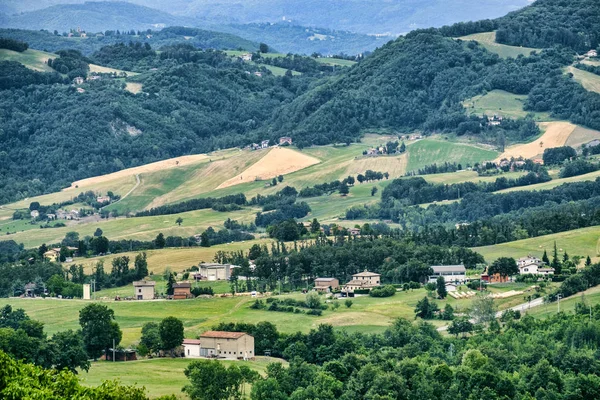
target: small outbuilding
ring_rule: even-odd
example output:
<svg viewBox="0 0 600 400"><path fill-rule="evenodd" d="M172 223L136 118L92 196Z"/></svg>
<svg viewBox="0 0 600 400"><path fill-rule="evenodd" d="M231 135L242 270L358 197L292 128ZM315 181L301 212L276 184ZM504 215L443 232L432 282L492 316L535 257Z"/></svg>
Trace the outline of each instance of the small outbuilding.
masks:
<svg viewBox="0 0 600 400"><path fill-rule="evenodd" d="M151 300L155 298L155 286L156 282L143 280L141 281L133 281L134 291L134 298L138 300Z"/></svg>
<svg viewBox="0 0 600 400"><path fill-rule="evenodd" d="M191 293L191 283L187 282L179 282L172 286L174 291L173 293L173 297L172 298L176 300L184 299L188 299L193 297Z"/></svg>
<svg viewBox="0 0 600 400"><path fill-rule="evenodd" d="M328 278L324 277L326 278L316 278L314 282L314 288L316 291L323 292L330 292L339 289L339 280L335 278Z"/></svg>

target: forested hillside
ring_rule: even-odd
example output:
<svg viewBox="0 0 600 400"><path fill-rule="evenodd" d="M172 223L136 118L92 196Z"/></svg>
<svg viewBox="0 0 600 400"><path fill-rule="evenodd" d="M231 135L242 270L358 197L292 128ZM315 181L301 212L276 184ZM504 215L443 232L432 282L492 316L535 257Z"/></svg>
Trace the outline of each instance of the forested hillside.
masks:
<svg viewBox="0 0 600 400"><path fill-rule="evenodd" d="M182 154L205 152L210 149L234 147L247 141L249 132L268 119L272 110L301 90L303 80L299 78L286 84L284 78L275 78L264 71L263 77L257 77L246 70L244 65L234 61L221 53L208 51L194 63L179 62L166 51L161 59L155 58L160 70L137 77L144 88L145 95L134 95L124 90L122 80L106 78L87 82L83 93L79 93L74 86L50 84L63 79L55 74L35 73L13 63L6 64L7 68L2 68L4 87L13 89L3 91L0 97L0 139L2 146L0 153L0 202L5 202L39 193L59 190L77 179L106 173ZM132 61L126 57L140 53L126 46L124 51L115 53L123 63ZM48 77L48 84L36 85L41 77ZM102 59L106 50L94 56ZM172 55L183 57L184 51Z"/></svg>
<svg viewBox="0 0 600 400"><path fill-rule="evenodd" d="M550 47L554 45L562 45L584 53L599 46L600 42L600 7L596 0L538 0L530 6L524 9L511 13L500 19L496 37L497 42L512 45L539 48Z"/></svg>
<svg viewBox="0 0 600 400"><path fill-rule="evenodd" d="M112 32L102 38L82 38L68 43L97 43L81 52L98 64L143 73L134 79L144 93L135 95L123 90L124 82L113 76L87 82L80 88L57 83L67 76L37 75L9 63L3 72L0 123L2 203L59 189L75 180L175 156L245 145L258 140L292 136L298 146L357 141L366 130L442 132L478 137L479 141L503 146L506 141L527 141L540 133L532 118L506 120L499 124L490 124L485 116L468 115L462 103L466 99L496 89L528 96L525 110L549 112L553 115L600 130L600 95L587 91L563 73L563 68L574 61L572 49L562 47L543 50L530 56L504 59L473 42L466 42L448 37L452 32L489 28L490 21L478 24L413 32L387 44L349 69L323 72L312 59L291 58L276 60L265 56L262 62L256 53L253 63L245 63L215 51L197 51L194 47L221 47L235 43L201 30L173 27L145 36ZM0 34L30 42L30 47L62 46L71 39L42 32L3 30ZM274 77L260 62L287 68L313 66L301 75ZM535 5L551 20L553 1L545 1ZM140 43L100 48L101 43L117 41ZM579 29L579 20L575 19L571 29ZM185 46L180 43L190 37Z"/></svg>
<svg viewBox="0 0 600 400"><path fill-rule="evenodd" d="M53 52L60 50L71 49L77 50L87 55L91 54L105 46L121 43L138 42L143 44L147 43L156 48L168 45L183 44L189 44L201 49L242 49L248 51L257 51L260 44L239 37L232 34L211 31L193 28L169 27L161 30L139 32L139 31L126 31L104 30L101 36L94 35L83 39L75 37L68 37L42 30L4 29L0 29L0 37L11 38L27 42L31 48Z"/></svg>

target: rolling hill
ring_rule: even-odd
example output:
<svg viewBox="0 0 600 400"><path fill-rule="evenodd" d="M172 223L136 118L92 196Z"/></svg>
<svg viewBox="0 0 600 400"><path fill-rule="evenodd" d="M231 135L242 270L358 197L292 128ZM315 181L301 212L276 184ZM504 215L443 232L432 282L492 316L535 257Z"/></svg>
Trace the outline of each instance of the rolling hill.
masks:
<svg viewBox="0 0 600 400"><path fill-rule="evenodd" d="M391 1L381 0L372 1L358 0L340 2L335 0L295 2L279 0L252 0L241 2L237 0L135 0L131 2L177 15L190 16L210 22L243 24L280 21L285 20L300 25L315 26L336 30L344 30L368 34L389 32L393 34L404 33L417 28L436 27L462 21L476 20L499 17L529 4L528 0L512 0L508 2L500 0L481 1L465 0L448 2L440 0L395 0ZM0 7L0 12L10 14L41 9L62 3L62 0L5 0ZM71 3L82 3L86 0L70 0Z"/></svg>

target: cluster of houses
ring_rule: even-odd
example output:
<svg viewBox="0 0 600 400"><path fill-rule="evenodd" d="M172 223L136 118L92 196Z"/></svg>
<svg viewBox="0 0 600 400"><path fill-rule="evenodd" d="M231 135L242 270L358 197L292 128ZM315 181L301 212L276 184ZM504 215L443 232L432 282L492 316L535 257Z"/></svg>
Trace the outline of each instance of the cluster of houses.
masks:
<svg viewBox="0 0 600 400"><path fill-rule="evenodd" d="M234 270L241 267L229 264L207 263L201 263L197 272L191 273L190 277L196 281L213 281L224 280L228 281L231 277ZM133 282L134 292L134 300L152 300L156 298L155 287L156 281L141 280ZM170 297L174 300L189 299L194 297L191 292L192 284L187 281L182 281L176 283L173 287L173 295Z"/></svg>
<svg viewBox="0 0 600 400"><path fill-rule="evenodd" d="M267 139L260 142L260 144L256 143L253 143L245 148L249 149L256 150L262 149L269 148L270 140ZM293 141L291 137L280 137L278 141L279 146L280 145L292 145Z"/></svg>
<svg viewBox="0 0 600 400"><path fill-rule="evenodd" d="M597 50L593 49L591 50L590 50L586 53L582 55L579 55L577 58L580 60L599 57L598 56Z"/></svg>
<svg viewBox="0 0 600 400"><path fill-rule="evenodd" d="M365 270L365 271L352 275L352 279L341 288L338 278L321 277L314 279L314 290L318 292L325 293L335 292L339 290L343 296L348 296L352 297L356 291L370 290L381 285L381 275L376 273ZM431 266L433 272L428 278L428 283L436 283L439 277L443 277L446 283L446 288L448 292L454 292L460 284L464 284L467 280L466 267L462 264L456 265L437 265ZM546 266L544 262L536 257L528 256L517 259L517 265L519 269L519 274L529 274L541 276L550 276L554 274L554 269ZM499 274L488 275L487 270L481 276L481 280L490 283L499 283L508 281L509 277L504 277Z"/></svg>
<svg viewBox="0 0 600 400"><path fill-rule="evenodd" d="M495 114L492 117L488 118L488 126L500 126L503 120L503 116Z"/></svg>

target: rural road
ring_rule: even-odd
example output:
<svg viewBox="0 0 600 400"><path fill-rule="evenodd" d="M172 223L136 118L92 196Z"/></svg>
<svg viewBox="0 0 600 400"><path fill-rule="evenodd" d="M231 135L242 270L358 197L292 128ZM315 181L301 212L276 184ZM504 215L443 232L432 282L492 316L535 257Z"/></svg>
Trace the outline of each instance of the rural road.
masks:
<svg viewBox="0 0 600 400"><path fill-rule="evenodd" d="M141 182L139 175L140 174L135 174L136 179L136 183L134 187L131 189L123 196L118 200L115 202L108 204L111 205L115 204L117 203L124 199L128 196L136 189L137 189ZM107 206L102 207L103 208Z"/></svg>
<svg viewBox="0 0 600 400"><path fill-rule="evenodd" d="M523 303L513 307L509 308L510 310L523 312L527 310L541 305L544 303L544 299L542 297L535 299L530 302ZM437 327L437 331L445 331L448 329L448 325L445 325L438 328ZM500 318L506 310L496 312L496 318ZM475 319L470 319L470 322L475 323Z"/></svg>

